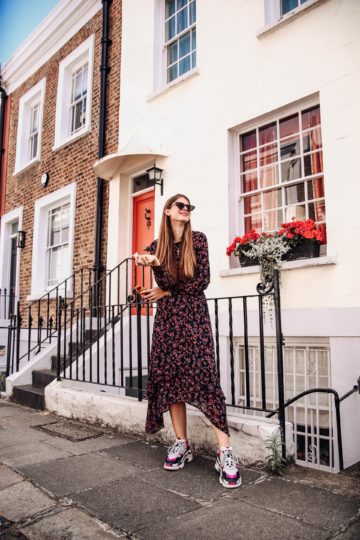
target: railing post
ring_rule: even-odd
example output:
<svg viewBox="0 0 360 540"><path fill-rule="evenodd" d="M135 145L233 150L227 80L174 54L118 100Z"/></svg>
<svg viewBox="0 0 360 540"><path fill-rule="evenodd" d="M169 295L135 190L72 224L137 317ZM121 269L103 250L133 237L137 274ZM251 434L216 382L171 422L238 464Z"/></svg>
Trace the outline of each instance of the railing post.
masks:
<svg viewBox="0 0 360 540"><path fill-rule="evenodd" d="M8 327L7 351L7 359L6 372L6 376L7 378L10 374L11 356L12 332L13 332L13 315L10 315L10 323Z"/></svg>
<svg viewBox="0 0 360 540"><path fill-rule="evenodd" d="M20 315L20 303L18 300L17 304L17 308L16 327L17 328L16 335L16 371L19 371L20 349L20 346L21 328L22 319Z"/></svg>
<svg viewBox="0 0 360 540"><path fill-rule="evenodd" d="M285 401L284 392L284 379L283 356L283 339L281 319L281 307L280 292L279 271L275 270L273 274L274 294L275 321L276 325L276 337L277 359L278 383L279 420L281 434L282 452L282 457L286 460L286 444L285 421L285 409L284 405Z"/></svg>
<svg viewBox="0 0 360 540"><path fill-rule="evenodd" d="M340 407L340 400L338 395L334 393L335 411L336 416L337 432L338 447L339 463L339 467L340 471L342 471L344 467L343 462L343 458L342 437L341 428Z"/></svg>
<svg viewBox="0 0 360 540"><path fill-rule="evenodd" d="M61 347L61 319L62 299L60 295L57 310L57 325L58 331L57 352L57 380L59 381L61 380L60 375L60 369ZM64 366L65 364L65 358L64 360Z"/></svg>
<svg viewBox="0 0 360 540"><path fill-rule="evenodd" d="M137 293L135 294L136 304L136 311L137 333L137 346L138 382L138 401L142 401L142 346L141 323L141 296Z"/></svg>

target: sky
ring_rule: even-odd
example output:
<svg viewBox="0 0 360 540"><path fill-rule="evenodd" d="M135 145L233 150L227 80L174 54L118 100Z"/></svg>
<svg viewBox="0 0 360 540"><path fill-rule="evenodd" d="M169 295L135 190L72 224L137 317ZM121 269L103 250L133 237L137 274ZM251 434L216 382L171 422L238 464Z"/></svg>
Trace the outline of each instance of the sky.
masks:
<svg viewBox="0 0 360 540"><path fill-rule="evenodd" d="M60 0L0 0L0 62L3 66L17 48L31 33L40 23Z"/></svg>

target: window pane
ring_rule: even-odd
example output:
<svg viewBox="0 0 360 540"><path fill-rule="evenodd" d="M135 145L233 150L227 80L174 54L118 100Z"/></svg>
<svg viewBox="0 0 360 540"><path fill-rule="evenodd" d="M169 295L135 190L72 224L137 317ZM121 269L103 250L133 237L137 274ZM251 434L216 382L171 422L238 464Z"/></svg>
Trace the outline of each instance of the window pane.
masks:
<svg viewBox="0 0 360 540"><path fill-rule="evenodd" d="M171 39L175 36L176 32L175 31L175 16L174 16L166 22L165 31L165 37L166 41L170 40Z"/></svg>
<svg viewBox="0 0 360 540"><path fill-rule="evenodd" d="M265 126L264 126L259 129L259 145L265 144L273 141L276 140L277 136L276 131L276 122L272 123Z"/></svg>
<svg viewBox="0 0 360 540"><path fill-rule="evenodd" d="M196 29L195 27L192 31L192 44L191 49L194 50L196 49Z"/></svg>
<svg viewBox="0 0 360 540"><path fill-rule="evenodd" d="M253 169L257 167L257 155L256 151L251 151L241 156L241 171L245 171Z"/></svg>
<svg viewBox="0 0 360 540"><path fill-rule="evenodd" d="M326 225L327 224L323 223L317 225L317 229L322 232L323 238L323 243L326 244L327 242Z"/></svg>
<svg viewBox="0 0 360 540"><path fill-rule="evenodd" d="M166 0L166 6L165 17L168 18L175 13L175 0Z"/></svg>
<svg viewBox="0 0 360 540"><path fill-rule="evenodd" d="M285 221L288 222L292 220L293 218L297 220L304 220L307 218L306 215L306 208L304 204L300 205L293 205L286 208L285 209Z"/></svg>
<svg viewBox="0 0 360 540"><path fill-rule="evenodd" d="M304 183L299 183L301 184L296 184L296 185L285 188L285 202L287 205L305 201L305 194Z"/></svg>
<svg viewBox="0 0 360 540"><path fill-rule="evenodd" d="M308 183L308 199L310 200L324 197L324 190L323 179L324 178L321 177L310 180Z"/></svg>
<svg viewBox="0 0 360 540"><path fill-rule="evenodd" d="M322 144L321 129L317 128L306 133L303 137L303 151L306 152L317 150L321 148Z"/></svg>
<svg viewBox="0 0 360 540"><path fill-rule="evenodd" d="M256 148L256 130L252 131L244 134L240 136L240 145L241 151L244 151Z"/></svg>
<svg viewBox="0 0 360 540"><path fill-rule="evenodd" d="M278 184L278 167L276 166L271 166L273 167L268 167L260 170L260 187L267 187Z"/></svg>
<svg viewBox="0 0 360 540"><path fill-rule="evenodd" d="M179 39L179 58L181 58L189 54L190 50L190 33L188 33Z"/></svg>
<svg viewBox="0 0 360 540"><path fill-rule="evenodd" d="M324 221L326 220L325 211L325 204L324 200L320 201L317 201L313 203L309 203L309 218L313 219L316 222Z"/></svg>
<svg viewBox="0 0 360 540"><path fill-rule="evenodd" d="M33 137L32 138L32 152L31 159L35 158L37 156L38 140L38 133L35 133Z"/></svg>
<svg viewBox="0 0 360 540"><path fill-rule="evenodd" d="M287 139L286 139L281 142L280 147L281 158L282 160L287 159L294 156L300 155L300 138L298 137L291 137Z"/></svg>
<svg viewBox="0 0 360 540"><path fill-rule="evenodd" d="M261 214L256 214L246 217L245 218L245 232L247 233L252 229L256 229L254 230L261 231L262 229L262 225Z"/></svg>
<svg viewBox="0 0 360 540"><path fill-rule="evenodd" d="M304 175L307 176L314 174L319 173L323 171L323 167L322 152L321 151L307 155L304 156Z"/></svg>
<svg viewBox="0 0 360 540"><path fill-rule="evenodd" d="M299 132L299 117L297 113L281 120L280 121L279 123L280 127L280 138L283 138L294 134Z"/></svg>
<svg viewBox="0 0 360 540"><path fill-rule="evenodd" d="M320 124L320 107L318 104L317 106L310 108L306 110L301 113L302 117L302 128L303 130L316 126Z"/></svg>
<svg viewBox="0 0 360 540"><path fill-rule="evenodd" d="M301 177L301 160L299 157L298 159L294 159L283 163L281 165L281 174L282 180L283 182L297 179Z"/></svg>
<svg viewBox="0 0 360 540"><path fill-rule="evenodd" d="M168 47L168 65L170 65L177 61L178 57L178 43L176 40L173 44Z"/></svg>
<svg viewBox="0 0 360 540"><path fill-rule="evenodd" d="M194 52L191 54L192 64L192 68L196 67L196 52Z"/></svg>
<svg viewBox="0 0 360 540"><path fill-rule="evenodd" d="M247 173L243 175L242 176L242 180L243 192L247 192L252 191L258 189L258 178L256 173Z"/></svg>
<svg viewBox="0 0 360 540"><path fill-rule="evenodd" d="M278 157L277 147L277 143L274 143L260 148L259 151L260 166L271 164L276 162Z"/></svg>
<svg viewBox="0 0 360 540"><path fill-rule="evenodd" d="M179 76L190 70L190 56L187 56L179 62Z"/></svg>
<svg viewBox="0 0 360 540"><path fill-rule="evenodd" d="M167 70L167 82L171 82L173 80L177 78L177 72L178 64L175 64Z"/></svg>
<svg viewBox="0 0 360 540"><path fill-rule="evenodd" d="M190 25L194 23L196 19L196 2L194 1L192 2L191 2L189 7L190 11Z"/></svg>
<svg viewBox="0 0 360 540"><path fill-rule="evenodd" d="M275 211L265 212L264 215L264 231L271 231L276 229L279 228L283 220L282 217L282 210L273 210Z"/></svg>
<svg viewBox="0 0 360 540"><path fill-rule="evenodd" d="M263 193L263 206L264 210L267 210L277 208L282 206L282 196L281 191L279 188L278 190L274 190L266 192Z"/></svg>
<svg viewBox="0 0 360 540"><path fill-rule="evenodd" d="M179 33L186 29L188 25L187 16L187 9L185 8L178 12L177 17L177 33Z"/></svg>
<svg viewBox="0 0 360 540"><path fill-rule="evenodd" d="M179 10L184 7L187 3L187 0L177 0L177 9Z"/></svg>
<svg viewBox="0 0 360 540"><path fill-rule="evenodd" d="M73 95L72 100L73 102L81 97L82 89L82 71L78 70L74 75Z"/></svg>
<svg viewBox="0 0 360 540"><path fill-rule="evenodd" d="M258 212L261 210L261 206L260 195L253 195L255 196L245 197L244 200L244 213L247 214Z"/></svg>
<svg viewBox="0 0 360 540"><path fill-rule="evenodd" d="M297 8L299 3L298 0L281 0L281 14L283 15L287 13L292 10Z"/></svg>
<svg viewBox="0 0 360 540"><path fill-rule="evenodd" d="M86 64L83 69L82 84L82 95L84 95L87 93L88 75L88 64Z"/></svg>

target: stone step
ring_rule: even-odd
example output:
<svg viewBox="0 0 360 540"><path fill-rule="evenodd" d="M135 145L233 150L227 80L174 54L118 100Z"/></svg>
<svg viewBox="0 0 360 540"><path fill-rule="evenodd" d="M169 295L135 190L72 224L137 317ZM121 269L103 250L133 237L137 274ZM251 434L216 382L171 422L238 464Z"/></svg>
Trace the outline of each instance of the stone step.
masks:
<svg viewBox="0 0 360 540"><path fill-rule="evenodd" d="M57 376L57 374L55 370L48 370L44 369L46 370L34 370L32 373L32 382L33 386L37 387L41 387L43 388L45 387L53 381Z"/></svg>
<svg viewBox="0 0 360 540"><path fill-rule="evenodd" d="M44 388L39 387L32 385L24 385L22 386L13 387L13 391L12 400L16 403L39 410L45 410L45 403Z"/></svg>

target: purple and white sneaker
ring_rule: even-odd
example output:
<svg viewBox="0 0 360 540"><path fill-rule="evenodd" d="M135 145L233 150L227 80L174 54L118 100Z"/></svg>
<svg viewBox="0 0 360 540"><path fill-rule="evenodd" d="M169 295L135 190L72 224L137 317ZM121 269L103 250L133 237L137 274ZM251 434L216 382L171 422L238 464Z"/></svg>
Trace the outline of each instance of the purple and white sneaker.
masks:
<svg viewBox="0 0 360 540"><path fill-rule="evenodd" d="M164 464L164 469L169 470L179 470L183 468L186 462L191 462L193 459L193 455L190 447L187 440L181 439L177 439L173 445L168 449L168 454Z"/></svg>
<svg viewBox="0 0 360 540"><path fill-rule="evenodd" d="M241 477L238 465L238 461L231 447L218 450L217 455L215 466L216 470L220 473L219 481L222 486L226 488L236 488L240 487L241 483Z"/></svg>

